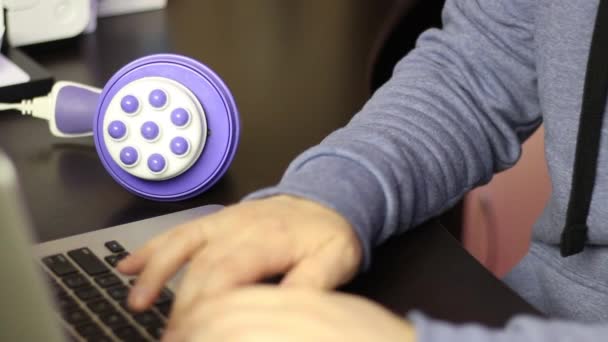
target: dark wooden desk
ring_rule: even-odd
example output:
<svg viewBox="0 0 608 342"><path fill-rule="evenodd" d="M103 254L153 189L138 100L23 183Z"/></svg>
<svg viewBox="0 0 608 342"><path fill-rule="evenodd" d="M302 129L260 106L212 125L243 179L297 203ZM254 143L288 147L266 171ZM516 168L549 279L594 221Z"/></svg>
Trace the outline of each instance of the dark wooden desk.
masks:
<svg viewBox="0 0 608 342"><path fill-rule="evenodd" d="M175 52L201 60L220 74L233 91L242 116L242 138L237 156L228 174L210 191L195 199L179 203L158 203L134 197L115 183L102 167L90 139L62 140L51 137L45 122L9 113L0 113L0 145L15 162L38 236L44 241L210 203L230 204L253 190L276 183L290 160L307 147L319 142L326 134L346 123L366 99L368 58L377 31L390 8L391 0L357 2L348 0L324 1L293 0L225 1L171 0L167 10L105 19L100 22L97 33L71 41L28 50L31 56L48 68L57 78L101 86L117 69L135 58L152 53ZM515 313L535 311L475 262L443 228L435 223L393 241L380 249L372 270L352 285L349 290L364 294L401 313L416 307L437 317L455 321L476 321L494 325L502 324Z"/></svg>

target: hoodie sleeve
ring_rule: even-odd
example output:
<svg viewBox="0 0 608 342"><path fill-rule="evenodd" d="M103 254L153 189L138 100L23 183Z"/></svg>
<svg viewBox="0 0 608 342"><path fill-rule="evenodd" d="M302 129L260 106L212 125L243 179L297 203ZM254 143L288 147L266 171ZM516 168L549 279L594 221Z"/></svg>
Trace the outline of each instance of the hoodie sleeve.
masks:
<svg viewBox="0 0 608 342"><path fill-rule="evenodd" d="M408 316L416 328L416 342L442 342L446 341L461 342L510 342L514 341L523 342L590 342L603 341L608 335L608 324L589 324L557 320L542 319L530 316L518 316L509 321L503 329L493 329L475 324L456 325L431 319L419 313L415 312Z"/></svg>

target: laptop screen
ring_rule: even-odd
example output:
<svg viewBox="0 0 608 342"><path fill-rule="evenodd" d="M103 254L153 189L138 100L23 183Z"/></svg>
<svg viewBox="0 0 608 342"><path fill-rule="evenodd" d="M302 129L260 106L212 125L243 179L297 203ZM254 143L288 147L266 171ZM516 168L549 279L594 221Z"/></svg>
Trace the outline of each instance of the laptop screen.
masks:
<svg viewBox="0 0 608 342"><path fill-rule="evenodd" d="M0 271L1 275L0 288L0 341L63 341L60 324L52 309L52 302L39 269L36 266L31 249L31 234L20 195L18 191L15 170L5 155L0 150Z"/></svg>

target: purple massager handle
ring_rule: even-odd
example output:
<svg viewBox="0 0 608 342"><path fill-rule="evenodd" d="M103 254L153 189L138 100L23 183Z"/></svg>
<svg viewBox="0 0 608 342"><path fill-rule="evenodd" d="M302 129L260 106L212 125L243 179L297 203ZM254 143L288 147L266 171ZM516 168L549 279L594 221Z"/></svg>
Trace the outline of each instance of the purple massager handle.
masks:
<svg viewBox="0 0 608 342"><path fill-rule="evenodd" d="M178 201L193 197L205 191L215 184L227 171L236 153L240 135L240 121L235 101L229 89L218 75L205 65L191 58L172 54L159 54L141 58L132 62L121 69L111 78L102 91L93 124L95 145L103 165L112 177L130 192L145 198L160 201ZM113 160L104 141L103 126L105 114L110 103L120 89L131 83L145 77L160 77L169 79L179 83L188 89L195 95L205 112L209 133L203 151L196 162L186 171L175 177L161 181L147 180L135 176L127 172Z"/></svg>
<svg viewBox="0 0 608 342"><path fill-rule="evenodd" d="M84 135L91 135L93 131L93 119L96 113L95 110L99 104L100 93L91 88L74 85L66 85L57 89L55 104L54 127L62 134L67 136Z"/></svg>

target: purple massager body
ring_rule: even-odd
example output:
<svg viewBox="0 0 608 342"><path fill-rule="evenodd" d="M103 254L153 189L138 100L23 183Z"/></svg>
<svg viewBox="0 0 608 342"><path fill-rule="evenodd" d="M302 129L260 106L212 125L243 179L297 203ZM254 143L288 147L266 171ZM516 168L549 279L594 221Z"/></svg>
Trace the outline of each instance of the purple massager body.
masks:
<svg viewBox="0 0 608 342"><path fill-rule="evenodd" d="M230 91L218 75L201 63L183 56L167 54L146 56L129 64L116 73L105 86L100 96L93 124L93 131L96 149L105 168L116 181L132 193L148 199L163 201L177 201L195 196L208 189L224 175L235 155L239 139L240 124L236 105Z"/></svg>

